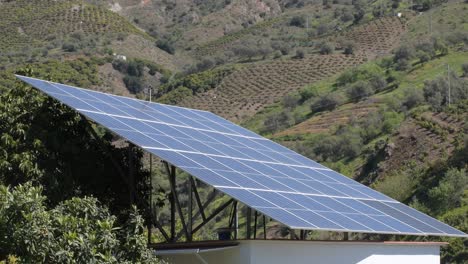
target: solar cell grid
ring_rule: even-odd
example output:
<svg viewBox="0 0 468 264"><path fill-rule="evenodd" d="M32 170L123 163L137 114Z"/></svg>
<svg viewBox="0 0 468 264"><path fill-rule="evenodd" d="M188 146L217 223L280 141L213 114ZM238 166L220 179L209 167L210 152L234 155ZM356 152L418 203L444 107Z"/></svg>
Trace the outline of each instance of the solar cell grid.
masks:
<svg viewBox="0 0 468 264"><path fill-rule="evenodd" d="M462 232L457 230L327 168L320 164L209 112L170 106L117 96L21 76L17 77L78 111L84 115L137 145L251 207L293 228L361 232L402 234L467 236Z"/></svg>

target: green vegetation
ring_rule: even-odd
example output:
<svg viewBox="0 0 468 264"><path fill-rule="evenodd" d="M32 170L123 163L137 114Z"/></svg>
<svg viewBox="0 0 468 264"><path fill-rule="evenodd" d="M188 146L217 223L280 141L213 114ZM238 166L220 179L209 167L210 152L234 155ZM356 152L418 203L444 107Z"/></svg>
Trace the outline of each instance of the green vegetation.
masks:
<svg viewBox="0 0 468 264"><path fill-rule="evenodd" d="M50 0L40 1L33 1L22 0L18 1L3 1L0 5L0 33L2 37L0 41L0 60L3 67L10 65L14 66L20 63L40 61L46 58L58 58L64 54L75 53L91 55L100 55L113 54L109 46L112 41L122 40L130 34L140 35L146 38L152 38L136 28L123 18L105 8L83 3L82 1L54 1Z"/></svg>
<svg viewBox="0 0 468 264"><path fill-rule="evenodd" d="M50 60L39 63L33 63L26 67L34 68L34 73L40 76L45 76L52 80L58 80L81 87L91 87L99 85L100 81L98 77L98 65L101 65L108 61L106 58L91 58L89 59L82 58L63 62L56 60ZM20 64L19 66L10 68L4 71L0 71L0 94L4 91L9 90L16 85L16 79L13 74L17 71L21 70L23 68Z"/></svg>
<svg viewBox="0 0 468 264"><path fill-rule="evenodd" d="M153 62L145 60L137 59L123 60L119 59L115 59L112 63L113 68L119 71L125 75L123 79L124 84L131 93L136 94L143 92L144 88L166 82L170 75L170 71L166 70L161 66ZM148 80L147 76L145 76L145 72L154 77L157 73L161 76L157 78L158 82L155 83Z"/></svg>
<svg viewBox="0 0 468 264"><path fill-rule="evenodd" d="M0 233L0 260L12 255L25 262L49 262L53 263L70 262L74 263L99 261L100 262L145 261L153 258L145 246L143 238L141 217L135 211L131 215L127 211L134 202L140 209L148 207L142 202L148 194L141 187L147 180L149 175L142 167L142 152L129 147L118 148L112 145L112 136L100 128L92 126L75 112L20 82L16 81L9 90L0 95L0 179ZM131 167L135 172L135 180L139 188L132 191L127 188L126 178L118 176L121 171L128 171ZM31 70L25 69L18 73L32 75ZM140 198L133 202L127 198L133 195ZM130 163L127 159L131 154L135 159ZM108 155L112 155L116 163L111 162ZM10 190L2 186L18 186ZM127 226L120 230L114 228L118 226ZM35 73L36 77L46 77ZM55 79L62 82L66 79ZM97 198L86 198L91 195Z"/></svg>
<svg viewBox="0 0 468 264"><path fill-rule="evenodd" d="M119 227L115 216L111 215L107 208L100 205L96 198L88 197L70 199L62 202L50 210L46 207L47 197L42 195L42 187L36 187L29 183L23 185L19 185L12 189L0 185L0 260L7 257L17 263L158 263L151 250L147 248L146 237L143 232L143 220L135 207L130 214L127 221L123 227Z"/></svg>
<svg viewBox="0 0 468 264"><path fill-rule="evenodd" d="M105 9L96 6L84 4L79 1L34 1L20 0L18 1L9 1L3 2L0 11L1 20L0 26L2 37L0 41L0 50L20 49L26 46L37 46L46 44L48 40L66 35L74 32L101 33L110 32L115 34L120 32L141 34L137 29L124 19L116 14Z"/></svg>
<svg viewBox="0 0 468 264"><path fill-rule="evenodd" d="M160 87L159 92L160 98L158 98L158 102L170 104L176 104L180 102L185 98L189 97L189 96L198 94L214 88L218 86L224 78L226 76L233 72L236 68L232 66L227 66L225 67L221 67L215 68L198 73L195 73L184 76L177 77L165 84Z"/></svg>

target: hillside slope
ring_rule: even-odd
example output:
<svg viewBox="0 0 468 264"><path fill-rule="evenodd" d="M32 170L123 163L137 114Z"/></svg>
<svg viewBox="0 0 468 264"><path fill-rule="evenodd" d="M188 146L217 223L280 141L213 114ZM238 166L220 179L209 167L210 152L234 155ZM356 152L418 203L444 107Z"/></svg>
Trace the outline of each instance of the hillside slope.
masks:
<svg viewBox="0 0 468 264"><path fill-rule="evenodd" d="M17 1L0 1L0 33L2 37L0 41L0 58L6 62L0 66L5 67L27 61L32 62L52 58L61 58L66 57L73 59L79 56L89 57L91 55L104 55L115 52L129 57L144 58L149 58L170 69L175 69L173 56L161 50L154 45L155 40L143 31L133 25L123 17L102 7L84 3L78 0L56 1L50 0L32 1L21 0Z"/></svg>
<svg viewBox="0 0 468 264"><path fill-rule="evenodd" d="M395 47L404 28L403 22L393 18L384 18L365 25L356 27L346 33L331 37L335 39L345 36L356 41L357 48L354 55L333 54L325 55L307 55L303 58L278 59L261 63L250 64L226 77L215 89L189 97L182 101L179 105L211 111L224 117L238 122L242 121L261 110L267 105L276 102L288 94L294 92L305 86L319 81L341 72L346 69L359 65L366 61L368 57L374 57L380 55L387 54Z"/></svg>

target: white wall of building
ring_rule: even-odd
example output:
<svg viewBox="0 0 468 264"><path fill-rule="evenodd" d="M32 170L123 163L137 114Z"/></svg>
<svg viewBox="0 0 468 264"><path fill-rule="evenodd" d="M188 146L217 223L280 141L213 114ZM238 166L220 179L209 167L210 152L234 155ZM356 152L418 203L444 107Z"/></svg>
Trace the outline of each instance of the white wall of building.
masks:
<svg viewBox="0 0 468 264"><path fill-rule="evenodd" d="M413 264L417 263L432 264L440 264L440 244L436 243L414 243L382 242L353 242L331 241L322 242L314 241L270 240L247 240L245 241L240 241L240 245L236 247L220 251L204 252L200 252L199 255L206 263L213 264L218 263L231 264L310 264L314 263L327 264L395 264ZM171 255L163 257L168 263L179 264L199 263L203 264L203 261L193 254L187 254L183 255Z"/></svg>

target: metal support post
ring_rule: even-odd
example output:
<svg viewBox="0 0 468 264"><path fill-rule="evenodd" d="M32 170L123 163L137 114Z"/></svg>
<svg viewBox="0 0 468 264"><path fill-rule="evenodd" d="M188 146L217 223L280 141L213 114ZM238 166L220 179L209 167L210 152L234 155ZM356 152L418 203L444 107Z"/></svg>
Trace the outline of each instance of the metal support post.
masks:
<svg viewBox="0 0 468 264"><path fill-rule="evenodd" d="M169 169L169 165L165 162L164 162L169 179L169 181L171 188L171 193L169 197L170 207L170 241L175 242L175 215L175 194L173 189L172 186L175 186L175 175L172 174Z"/></svg>
<svg viewBox="0 0 468 264"><path fill-rule="evenodd" d="M257 237L257 225L258 213L259 212L255 211L254 218L254 235L253 239L256 239Z"/></svg>
<svg viewBox="0 0 468 264"><path fill-rule="evenodd" d="M188 187L189 196L188 199L188 220L187 229L188 235L187 239L188 241L192 241L192 237L193 219L193 205L192 201L193 201L192 176L189 176Z"/></svg>
<svg viewBox="0 0 468 264"><path fill-rule="evenodd" d="M176 173L176 169L174 166L170 166L166 161L165 165L168 176L169 174L171 192L173 201L171 201L171 238L172 236L175 240L175 211L173 207L174 203L177 210L182 224L183 230L184 231L187 238L187 239L190 237L187 228L182 210L180 203L178 199L176 188L176 179L175 181ZM174 216L173 220L172 216Z"/></svg>
<svg viewBox="0 0 468 264"><path fill-rule="evenodd" d="M192 188L196 201L197 205L199 209L199 213L201 214L203 220L206 220L206 216L204 211L204 207L201 201L197 188L195 181L193 177L190 177L190 182L192 186ZM196 217L197 216L193 217L196 218Z"/></svg>
<svg viewBox="0 0 468 264"><path fill-rule="evenodd" d="M153 194L152 173L152 156L150 152L149 155L149 200L149 204L148 221L147 225L148 239L148 244L151 244L152 242L151 238L152 234L152 230L153 210L153 203L152 198Z"/></svg>
<svg viewBox="0 0 468 264"><path fill-rule="evenodd" d="M136 194L135 187L135 179L134 162L135 164L134 157L134 145L130 143L129 142L128 153L128 159L129 181L130 187L129 185L130 190L129 195L129 200L131 205L135 204L135 198Z"/></svg>
<svg viewBox="0 0 468 264"><path fill-rule="evenodd" d="M246 239L250 239L251 237L251 220L252 210L249 206L247 209L246 222Z"/></svg>
<svg viewBox="0 0 468 264"><path fill-rule="evenodd" d="M235 222L235 228L234 239L237 240L238 236L238 205L237 201L234 202Z"/></svg>

